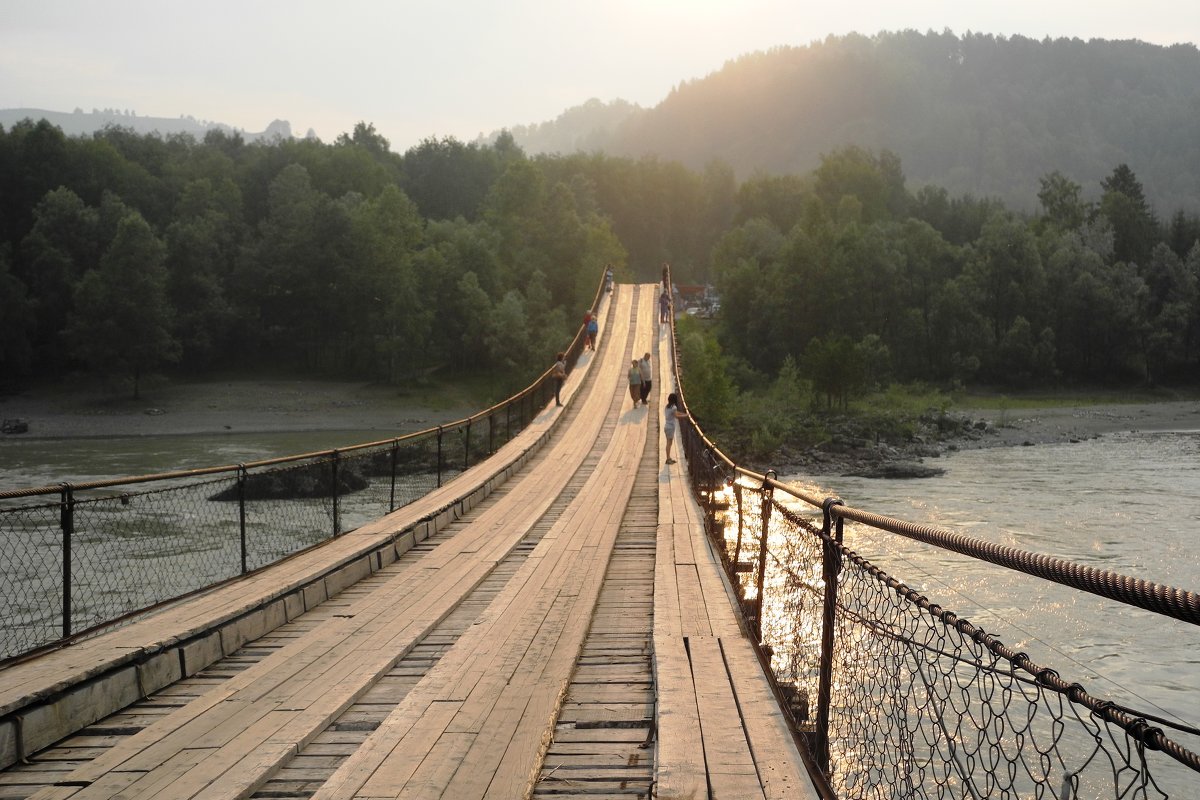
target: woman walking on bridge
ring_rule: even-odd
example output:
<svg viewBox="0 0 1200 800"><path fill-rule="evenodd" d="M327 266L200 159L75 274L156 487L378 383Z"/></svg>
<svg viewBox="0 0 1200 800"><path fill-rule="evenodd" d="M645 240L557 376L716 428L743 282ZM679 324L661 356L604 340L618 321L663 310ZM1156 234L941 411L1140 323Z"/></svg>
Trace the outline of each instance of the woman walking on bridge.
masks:
<svg viewBox="0 0 1200 800"><path fill-rule="evenodd" d="M689 415L679 410L679 402L677 394L671 393L668 397L664 413L663 431L665 436L665 453L667 466L677 462L672 458L672 449L677 419L687 419Z"/></svg>

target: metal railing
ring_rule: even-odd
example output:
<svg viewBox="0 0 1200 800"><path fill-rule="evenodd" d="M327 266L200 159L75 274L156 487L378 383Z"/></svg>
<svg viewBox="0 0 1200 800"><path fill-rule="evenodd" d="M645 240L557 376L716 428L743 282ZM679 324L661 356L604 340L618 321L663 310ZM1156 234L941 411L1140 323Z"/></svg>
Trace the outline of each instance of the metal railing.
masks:
<svg viewBox="0 0 1200 800"><path fill-rule="evenodd" d="M528 387L500 403L464 419L408 435L335 449L240 464L0 492L0 663L59 645L160 605L232 580L319 544L417 500L495 452L528 425L555 397L554 379L549 368ZM568 371L573 368L585 344L581 327L565 352ZM597 314L605 285L602 277L590 308Z"/></svg>
<svg viewBox="0 0 1200 800"><path fill-rule="evenodd" d="M1039 554L999 546L944 529L915 524L851 508L835 497L819 497L734 463L708 439L690 415L678 427L694 492L705 512L708 531L737 594L742 615L824 796L834 798L1147 798L1200 796L1200 757L1177 739L1200 736L1200 731L1098 698L962 617L913 590L843 544L845 521L892 533L1194 624L1200 624L1200 595ZM687 411L677 344L671 337L677 392ZM811 508L807 516L792 508Z"/></svg>

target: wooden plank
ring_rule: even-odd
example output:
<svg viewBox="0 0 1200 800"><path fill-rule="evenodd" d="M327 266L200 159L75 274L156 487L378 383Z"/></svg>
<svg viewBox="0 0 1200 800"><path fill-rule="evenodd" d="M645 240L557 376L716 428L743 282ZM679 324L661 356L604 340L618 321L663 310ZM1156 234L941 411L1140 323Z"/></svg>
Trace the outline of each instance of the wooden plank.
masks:
<svg viewBox="0 0 1200 800"><path fill-rule="evenodd" d="M765 798L742 722L720 649L719 640L713 637L690 637L688 641L704 750L710 785L715 797Z"/></svg>
<svg viewBox="0 0 1200 800"><path fill-rule="evenodd" d="M732 589L725 577L717 555L709 545L701 525L691 527L695 558L695 575L704 597L714 635L719 638L721 656L730 664L727 673L740 715L744 735L755 762L762 791L767 798L816 800L817 795L796 746L786 719L777 702L752 646L737 620ZM716 662L710 647L701 651L711 669ZM675 504L689 503L699 513L694 498L675 497Z"/></svg>
<svg viewBox="0 0 1200 800"><path fill-rule="evenodd" d="M414 721L403 737L398 740L386 759L381 760L377 767L370 771L366 780L359 783L359 777L348 780L347 786L357 783L361 786L361 795L396 797L415 775L427 758L434 757L434 752L423 747L410 746L410 743L435 742L442 740L448 725L458 711L460 704L447 702L435 702L429 705L426 713ZM461 742L462 738L453 738L456 743Z"/></svg>
<svg viewBox="0 0 1200 800"><path fill-rule="evenodd" d="M536 768L536 762L580 647L601 582L602 573L634 475L621 448L645 439L644 427L619 431L586 487L571 503L503 591L498 594L478 622L430 672L389 718L397 727L425 701L450 695L466 698L457 719L447 724L446 735L458 733L467 738L438 739L422 750L417 742L404 758L418 759L428 774L446 777L445 791L456 797L480 797L491 786L528 785ZM351 757L338 773L376 772L378 757L395 751L390 725L375 732L376 746ZM465 746L461 763L448 766L438 752ZM397 787L380 783L364 788L361 797L390 793ZM433 778L419 780L414 772L406 784L407 791L417 791ZM604 361L608 372L616 379L619 352ZM510 758L504 758L514 738L520 739ZM503 775L497 774L502 762L507 765ZM577 607L588 613L572 612Z"/></svg>
<svg viewBox="0 0 1200 800"><path fill-rule="evenodd" d="M679 564L676 569L678 601L681 631L684 637L699 636L711 636L713 632L709 622L704 592L694 564Z"/></svg>
<svg viewBox="0 0 1200 800"><path fill-rule="evenodd" d="M794 742L789 724L776 700L756 654L747 640L740 638L721 638L722 651L727 662L747 735L758 769L765 796L771 800L818 800L818 796Z"/></svg>
<svg viewBox="0 0 1200 800"><path fill-rule="evenodd" d="M707 774L695 687L684 638L655 635L654 672L658 695L655 778L658 800L690 800L707 797Z"/></svg>

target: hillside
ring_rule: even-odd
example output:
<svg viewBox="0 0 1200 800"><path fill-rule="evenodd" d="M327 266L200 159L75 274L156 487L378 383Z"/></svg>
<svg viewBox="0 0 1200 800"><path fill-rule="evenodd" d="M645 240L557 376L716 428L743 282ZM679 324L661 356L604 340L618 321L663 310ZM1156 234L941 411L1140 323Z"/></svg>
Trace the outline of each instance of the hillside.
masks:
<svg viewBox="0 0 1200 800"><path fill-rule="evenodd" d="M1149 199L1160 215L1200 210L1200 53L1194 45L1157 46L1135 41L1033 40L1017 36L907 32L833 37L801 47L784 47L743 56L704 78L683 83L656 107L644 110L613 103L607 130L582 131L577 123L599 113L565 114L553 123L512 130L517 142L529 152L570 152L586 141L587 148L632 157L653 154L699 169L715 158L727 162L741 179L757 172L804 174L819 165L821 155L850 144L899 154L911 189L930 183L957 193L999 197L1012 207L1034 209L1039 177L1057 169L1097 197L1100 179L1125 162L1143 179ZM613 126L613 113L625 118Z"/></svg>

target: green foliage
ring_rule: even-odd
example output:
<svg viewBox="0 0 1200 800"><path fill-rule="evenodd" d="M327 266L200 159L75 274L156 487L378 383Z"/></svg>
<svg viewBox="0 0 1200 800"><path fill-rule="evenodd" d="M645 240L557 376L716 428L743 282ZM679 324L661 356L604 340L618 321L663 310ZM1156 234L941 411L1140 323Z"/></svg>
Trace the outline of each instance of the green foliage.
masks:
<svg viewBox="0 0 1200 800"><path fill-rule="evenodd" d="M11 273L8 245L0 245L0 373L10 380L28 373L32 362L32 347L28 333L34 327L34 309L27 294L24 284Z"/></svg>
<svg viewBox="0 0 1200 800"><path fill-rule="evenodd" d="M79 358L93 371L105 377L119 375L131 379L134 399L139 397L140 377L165 363L177 360L180 346L171 334L172 310L167 301L166 283L165 248L140 215L133 213L122 220L112 243L102 257L99 267L85 275L76 288L73 308L65 333Z"/></svg>
<svg viewBox="0 0 1200 800"><path fill-rule="evenodd" d="M700 417L760 446L820 431L777 422L795 407L852 408L856 399L894 381L1015 388L1093 384L1175 384L1193 380L1200 362L1200 218L1180 211L1160 225L1138 176L1122 163L1105 179L1076 184L1070 161L1042 170L1039 217L1015 215L994 198L978 198L927 185L910 194L895 154L839 141L824 149L814 173L752 176L739 184L729 163L708 160L698 172L673 162L589 154L527 157L508 134L489 146L432 139L400 156L366 122L328 146L312 139L248 144L236 135L157 138L114 127L88 139L66 137L53 126L25 121L0 134L0 220L5 342L1 356L10 373L52 378L94 363L115 374L130 369L112 357L114 336L84 333L103 324L92 304L120 303L112 288L118 263L147 265L155 318L167 337L137 369L160 368L177 356L182 370L280 368L405 384L484 371L506 383L529 380L570 340L607 264L621 280L656 280L665 261L679 283L713 283L721 302L715 321L681 331ZM843 45L868 64L889 48L920 48L921 37L848 38ZM941 36L933 44L971 57L1002 42ZM139 217L150 237L134 237L127 226ZM107 340L105 358L93 350Z"/></svg>
<svg viewBox="0 0 1200 800"><path fill-rule="evenodd" d="M731 420L737 398L733 384L729 377L724 357L716 340L705 334L696 321L686 317L680 319L677 331L680 351L680 360L683 367L682 381L689 412L701 426L714 431L726 428Z"/></svg>
<svg viewBox="0 0 1200 800"><path fill-rule="evenodd" d="M572 337L580 309L589 305L605 263L625 264L625 249L589 196L587 175L564 173L550 162L531 163L507 135L490 147L432 140L399 157L368 122L327 146L318 141L282 139L248 145L239 137L212 132L200 144L189 137L144 136L113 127L92 138L68 138L50 124L26 122L0 134L0 229L4 234L4 363L12 376L27 373L52 378L84 365L135 375L177 359L185 370L265 367L401 383L419 382L438 369L495 371L506 383L527 381ZM115 284L135 277L163 290L150 304L155 332L141 330L147 353L118 355L120 333L138 330L122 313L105 322L105 307L121 303ZM161 250L134 244L128 217L137 215Z"/></svg>

